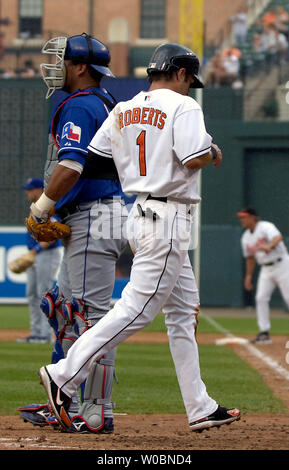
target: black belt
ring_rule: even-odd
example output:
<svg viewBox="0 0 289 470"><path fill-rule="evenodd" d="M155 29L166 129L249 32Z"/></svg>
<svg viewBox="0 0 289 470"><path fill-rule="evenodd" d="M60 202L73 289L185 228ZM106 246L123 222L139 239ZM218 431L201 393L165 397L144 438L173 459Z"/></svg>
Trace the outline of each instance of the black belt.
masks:
<svg viewBox="0 0 289 470"><path fill-rule="evenodd" d="M271 266L283 260L281 259L283 258L279 258L273 262L263 264L263 266Z"/></svg>
<svg viewBox="0 0 289 470"><path fill-rule="evenodd" d="M147 200L157 200L163 202L165 202L166 203L168 198L166 197L154 197L149 194L146 199Z"/></svg>
<svg viewBox="0 0 289 470"><path fill-rule="evenodd" d="M61 208L56 211L56 215L63 219L74 213L76 211L77 205L75 204L72 204L65 206Z"/></svg>
<svg viewBox="0 0 289 470"><path fill-rule="evenodd" d="M56 215L63 219L73 214L79 210L79 206L82 204L85 204L85 202L83 203L76 204L72 203L62 207L56 211ZM113 199L114 198L104 197L96 200L95 201L95 202L103 200ZM87 205L89 202L88 200Z"/></svg>

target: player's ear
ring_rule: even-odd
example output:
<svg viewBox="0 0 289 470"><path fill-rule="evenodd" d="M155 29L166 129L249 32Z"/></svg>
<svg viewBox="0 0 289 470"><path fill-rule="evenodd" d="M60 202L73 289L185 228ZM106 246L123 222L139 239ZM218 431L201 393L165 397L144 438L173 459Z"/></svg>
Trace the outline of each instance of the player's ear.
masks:
<svg viewBox="0 0 289 470"><path fill-rule="evenodd" d="M184 68L180 68L177 72L177 77L179 81L185 81L186 79L186 69Z"/></svg>
<svg viewBox="0 0 289 470"><path fill-rule="evenodd" d="M77 70L76 68L78 76L83 76L87 71L88 73L88 69L87 64L82 63L78 63L77 66Z"/></svg>

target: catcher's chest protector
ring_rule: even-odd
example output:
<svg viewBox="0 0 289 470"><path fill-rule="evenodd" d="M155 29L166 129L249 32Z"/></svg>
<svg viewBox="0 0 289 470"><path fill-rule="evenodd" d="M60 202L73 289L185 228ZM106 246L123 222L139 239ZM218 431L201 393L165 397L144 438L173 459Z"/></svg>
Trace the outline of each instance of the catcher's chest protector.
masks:
<svg viewBox="0 0 289 470"><path fill-rule="evenodd" d="M106 106L111 110L113 109L116 103L112 95L110 95L113 100L113 103L101 94L94 90L87 92L80 92L73 95L69 97L59 105L53 116L51 126L51 130L49 135L48 144L47 156L44 171L44 186L46 187L48 183L50 177L54 169L58 163L58 158L59 144L57 141L56 131L57 125L59 119L60 113L64 105L73 98L81 96L94 95L101 99Z"/></svg>
<svg viewBox="0 0 289 470"><path fill-rule="evenodd" d="M48 143L47 156L44 171L44 187L46 188L47 185L51 175L54 169L58 163L58 148L55 143L53 139L51 134L49 134Z"/></svg>
<svg viewBox="0 0 289 470"><path fill-rule="evenodd" d="M47 156L44 171L44 186L46 187L52 173L54 169L58 163L58 155L59 145L57 141L56 132L57 125L61 110L66 103L72 99L77 96L86 95L91 94L88 92L80 92L70 97L59 105L53 116L51 126L51 130L49 135L48 142Z"/></svg>

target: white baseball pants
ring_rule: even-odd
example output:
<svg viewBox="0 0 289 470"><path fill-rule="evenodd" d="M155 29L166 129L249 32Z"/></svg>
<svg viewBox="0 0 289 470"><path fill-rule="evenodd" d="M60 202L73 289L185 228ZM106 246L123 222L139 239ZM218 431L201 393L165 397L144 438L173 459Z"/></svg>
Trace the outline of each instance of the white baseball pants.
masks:
<svg viewBox="0 0 289 470"><path fill-rule="evenodd" d="M269 331L271 326L270 319L270 301L273 293L276 288L279 288L283 298L289 308L289 256L286 256L282 261L278 262L271 266L262 266L258 277L256 295L256 305L257 321L260 332Z"/></svg>
<svg viewBox="0 0 289 470"><path fill-rule="evenodd" d="M181 205L171 201L166 203L153 200L142 202L146 199L139 195L130 213L127 224L127 236L135 254L132 267L130 280L115 305L100 321L81 336L70 349L66 358L56 363L46 366L53 380L67 395L72 396L79 386L86 378L94 361L136 332L150 324L157 314L162 310L165 314L171 351L189 423L204 417L216 411L217 403L208 395L200 374L198 349L195 337L196 313L198 309L199 297L187 250L190 242L191 218L188 205ZM154 211L158 216L153 216Z"/></svg>

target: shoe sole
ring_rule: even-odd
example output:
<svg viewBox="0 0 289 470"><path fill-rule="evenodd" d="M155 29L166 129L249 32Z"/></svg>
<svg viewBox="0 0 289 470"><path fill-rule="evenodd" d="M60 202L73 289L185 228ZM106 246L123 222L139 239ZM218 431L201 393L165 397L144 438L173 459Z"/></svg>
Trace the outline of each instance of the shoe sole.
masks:
<svg viewBox="0 0 289 470"><path fill-rule="evenodd" d="M50 379L47 372L45 368L45 366L44 366L39 369L38 374L40 378L40 382L46 390L50 404L55 416L59 423L61 427L66 432L72 422L70 420L69 424L64 422L63 419L58 412L57 408L55 406L51 391L50 380Z"/></svg>
<svg viewBox="0 0 289 470"><path fill-rule="evenodd" d="M225 419L226 420L219 420L213 421L215 420L201 422L197 424L190 426L190 427L193 432L197 432L202 433L205 429L209 429L213 427L219 427L225 424L228 425L235 421L239 421L241 417L241 416L240 412L237 416Z"/></svg>

